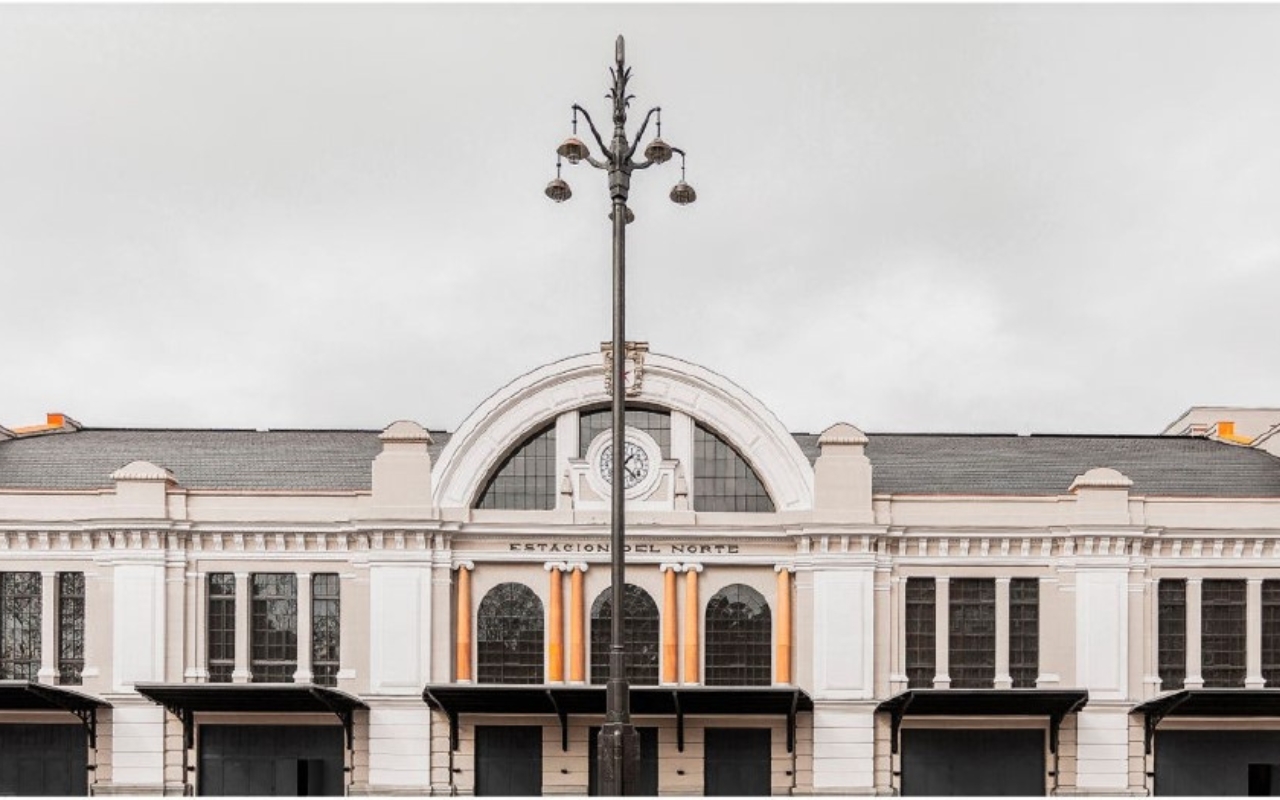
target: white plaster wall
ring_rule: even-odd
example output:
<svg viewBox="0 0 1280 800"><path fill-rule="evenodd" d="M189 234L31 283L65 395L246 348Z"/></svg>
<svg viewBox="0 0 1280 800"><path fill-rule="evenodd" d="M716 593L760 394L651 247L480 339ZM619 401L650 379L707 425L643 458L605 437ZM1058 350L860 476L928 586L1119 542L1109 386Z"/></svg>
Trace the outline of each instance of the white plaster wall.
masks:
<svg viewBox="0 0 1280 800"><path fill-rule="evenodd" d="M116 701L112 713L111 748L112 784L119 787L161 786L164 779L164 756L165 712L161 707L145 701L137 705Z"/></svg>
<svg viewBox="0 0 1280 800"><path fill-rule="evenodd" d="M376 693L418 695L428 680L430 658L431 566L388 566L370 565L370 611L368 625L370 641L370 691Z"/></svg>
<svg viewBox="0 0 1280 800"><path fill-rule="evenodd" d="M163 564L118 564L113 571L113 637L112 648L113 670L113 686L118 691L128 691L136 682L164 681L163 664L165 649L165 573Z"/></svg>
<svg viewBox="0 0 1280 800"><path fill-rule="evenodd" d="M815 699L863 699L871 697L873 689L874 627L874 565L820 570L814 572L814 684Z"/></svg>
<svg viewBox="0 0 1280 800"><path fill-rule="evenodd" d="M819 702L813 713L813 790L828 793L864 793L874 787L874 707L845 708L838 706L825 706Z"/></svg>
<svg viewBox="0 0 1280 800"><path fill-rule="evenodd" d="M1124 706L1098 709L1087 706L1078 714L1077 729L1077 788L1087 790L1119 793L1125 791L1128 785L1128 708Z"/></svg>
<svg viewBox="0 0 1280 800"><path fill-rule="evenodd" d="M423 704L412 705L400 704L390 707L370 703L369 722L369 784L372 789L415 788L426 794L430 786L430 710Z"/></svg>

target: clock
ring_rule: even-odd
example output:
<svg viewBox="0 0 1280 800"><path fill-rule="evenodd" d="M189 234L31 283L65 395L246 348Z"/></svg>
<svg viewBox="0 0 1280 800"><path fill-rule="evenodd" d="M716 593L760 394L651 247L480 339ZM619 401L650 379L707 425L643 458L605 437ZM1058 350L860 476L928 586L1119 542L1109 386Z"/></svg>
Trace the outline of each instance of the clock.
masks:
<svg viewBox="0 0 1280 800"><path fill-rule="evenodd" d="M628 438L624 443L622 464L623 474L623 486L627 491L640 484L648 475L650 469L649 456L641 446ZM613 455L613 444L608 444L600 453L598 464L599 473L602 480L612 486L614 462Z"/></svg>

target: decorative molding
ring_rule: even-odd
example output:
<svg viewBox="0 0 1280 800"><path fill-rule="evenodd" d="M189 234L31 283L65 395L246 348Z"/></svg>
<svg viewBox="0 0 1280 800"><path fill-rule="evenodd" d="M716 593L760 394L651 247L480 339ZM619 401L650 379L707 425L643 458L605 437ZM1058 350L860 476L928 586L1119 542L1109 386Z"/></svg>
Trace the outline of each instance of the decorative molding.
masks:
<svg viewBox="0 0 1280 800"><path fill-rule="evenodd" d="M684 566L678 563L661 563L659 566L659 572L665 572L670 571L678 573L683 572Z"/></svg>
<svg viewBox="0 0 1280 800"><path fill-rule="evenodd" d="M544 565L544 569L548 572L556 571L565 572L569 572L569 564L565 562L546 562Z"/></svg>
<svg viewBox="0 0 1280 800"><path fill-rule="evenodd" d="M411 420L400 420L390 424L385 430L380 433L378 438L384 442L422 442L429 445L433 443L433 439L428 431L418 423Z"/></svg>
<svg viewBox="0 0 1280 800"><path fill-rule="evenodd" d="M163 481L176 483L176 479L173 473L167 469L156 465L148 461L138 460L129 463L113 472L110 477L114 481Z"/></svg>
<svg viewBox="0 0 1280 800"><path fill-rule="evenodd" d="M703 565L700 563L685 563L681 571L699 573L703 572Z"/></svg>
<svg viewBox="0 0 1280 800"><path fill-rule="evenodd" d="M837 423L827 428L819 437L818 446L835 445L866 445L869 441L866 435L858 428L848 423Z"/></svg>
<svg viewBox="0 0 1280 800"><path fill-rule="evenodd" d="M1089 488L1131 488L1134 482L1118 471L1107 467L1099 467L1088 470L1084 474L1076 476L1068 489L1068 493L1075 493L1078 489Z"/></svg>
<svg viewBox="0 0 1280 800"><path fill-rule="evenodd" d="M453 568L455 570L463 570L474 571L475 565L473 561L467 560L460 560L454 563Z"/></svg>

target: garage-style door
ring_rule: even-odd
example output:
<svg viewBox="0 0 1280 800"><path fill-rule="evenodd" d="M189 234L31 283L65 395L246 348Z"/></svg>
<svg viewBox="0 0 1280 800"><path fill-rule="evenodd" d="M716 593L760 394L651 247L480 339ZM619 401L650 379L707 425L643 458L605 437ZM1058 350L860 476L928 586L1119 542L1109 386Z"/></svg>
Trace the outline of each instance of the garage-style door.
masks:
<svg viewBox="0 0 1280 800"><path fill-rule="evenodd" d="M705 730L704 794L708 796L767 796L771 794L771 731L767 729L729 728L709 728Z"/></svg>
<svg viewBox="0 0 1280 800"><path fill-rule="evenodd" d="M0 795L11 796L87 795L87 741L85 728L78 724L30 724L22 725L0 724Z"/></svg>
<svg viewBox="0 0 1280 800"><path fill-rule="evenodd" d="M630 794L637 796L658 796L658 757L657 727L638 727L640 756L639 771L635 786ZM592 727L589 734L588 769L589 782L588 793L591 797L599 795L599 770L598 747L600 727Z"/></svg>
<svg viewBox="0 0 1280 800"><path fill-rule="evenodd" d="M343 776L343 730L336 726L241 726L201 725L199 729L199 794L214 796L340 796L344 793Z"/></svg>
<svg viewBox="0 0 1280 800"><path fill-rule="evenodd" d="M902 772L902 794L916 796L1044 796L1046 788L1045 751L1045 734L1043 730L943 729L904 729L901 734Z"/></svg>
<svg viewBox="0 0 1280 800"><path fill-rule="evenodd" d="M1159 730L1155 736L1155 794L1160 795L1200 796L1213 795L1221 796L1280 795L1280 732L1235 730L1199 731Z"/></svg>
<svg viewBox="0 0 1280 800"><path fill-rule="evenodd" d="M476 772L475 794L483 796L537 796L542 794L542 740L543 730L541 726L476 726L475 768Z"/></svg>

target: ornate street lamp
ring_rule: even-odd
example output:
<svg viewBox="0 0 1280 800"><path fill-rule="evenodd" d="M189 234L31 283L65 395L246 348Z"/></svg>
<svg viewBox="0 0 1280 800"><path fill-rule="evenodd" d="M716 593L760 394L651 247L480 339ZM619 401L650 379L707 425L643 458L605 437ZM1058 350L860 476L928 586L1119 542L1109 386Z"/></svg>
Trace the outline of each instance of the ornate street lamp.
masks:
<svg viewBox="0 0 1280 800"><path fill-rule="evenodd" d="M570 199L572 190L560 176L560 157L573 165L582 161L607 172L613 232L612 457L624 453L625 403L625 229L636 218L627 203L632 172L669 161L674 153L681 157L681 178L669 195L676 204L687 205L697 199L693 188L684 181L684 151L661 140L661 107L650 108L633 141L629 143L625 128L628 105L633 96L625 93L631 70L625 66L624 39L619 35L616 41L616 68L609 69L614 82L607 96L612 101L614 129L612 141L607 145L584 108L573 104L573 135L557 148L557 177L546 186L546 195L557 203ZM625 673L625 649L622 619L625 591L625 506L624 469L614 468L612 472L611 509L611 625L608 680L606 690L607 715L599 738L600 794L610 796L633 794L639 761L639 741L629 713L629 689ZM576 138L578 115L583 115L602 155L598 160L587 145ZM642 162L632 160L651 117L657 116L656 138L644 149Z"/></svg>

